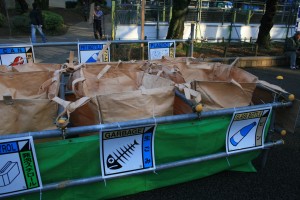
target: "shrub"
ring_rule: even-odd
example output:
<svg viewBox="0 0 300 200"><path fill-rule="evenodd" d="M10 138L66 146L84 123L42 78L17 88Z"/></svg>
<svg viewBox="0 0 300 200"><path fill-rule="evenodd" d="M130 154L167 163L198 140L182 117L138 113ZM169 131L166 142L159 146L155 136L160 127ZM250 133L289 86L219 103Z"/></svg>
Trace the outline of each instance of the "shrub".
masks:
<svg viewBox="0 0 300 200"><path fill-rule="evenodd" d="M1 12L0 15L0 27L2 27L4 25L5 21L5 17Z"/></svg>
<svg viewBox="0 0 300 200"><path fill-rule="evenodd" d="M19 31L23 31L27 32L31 30L29 29L30 25L30 21L28 13L24 13L26 14L18 15L13 17L12 22L13 28Z"/></svg>
<svg viewBox="0 0 300 200"><path fill-rule="evenodd" d="M61 32L64 26L64 21L62 16L58 14L48 11L42 11L43 23L43 28L47 33L51 32L51 34L56 34L56 32ZM25 13L25 14L15 16L12 20L12 23L13 27L16 31L29 32L30 32L30 22L29 13Z"/></svg>
<svg viewBox="0 0 300 200"><path fill-rule="evenodd" d="M48 11L43 11L44 28L47 30L55 31L61 29L63 27L64 23L63 17L61 15Z"/></svg>

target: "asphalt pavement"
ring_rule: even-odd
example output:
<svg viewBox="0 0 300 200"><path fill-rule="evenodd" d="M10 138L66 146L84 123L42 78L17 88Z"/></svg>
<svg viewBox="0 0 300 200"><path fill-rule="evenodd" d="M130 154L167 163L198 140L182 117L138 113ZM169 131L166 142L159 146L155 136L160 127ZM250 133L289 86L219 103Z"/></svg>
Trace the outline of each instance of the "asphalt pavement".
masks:
<svg viewBox="0 0 300 200"><path fill-rule="evenodd" d="M101 40L95 40L93 32L93 25L85 21L81 21L76 24L69 27L67 32L63 35L57 36L52 36L46 35L47 41L48 44L53 44L57 42L70 42L91 41L96 42ZM73 45L69 46L62 46L56 47L52 45L51 46L43 47L36 46L34 49L35 62L40 63L64 63L69 55L70 51L74 51L77 56L77 46ZM7 45L26 44L31 44L30 34L29 36L17 37L12 37L8 36L0 38L0 45L9 44ZM111 16L112 15L108 14L104 16L104 22L102 26L103 36L107 39L111 38ZM36 33L37 39L37 44L42 43L41 37L40 37L39 33Z"/></svg>
<svg viewBox="0 0 300 200"><path fill-rule="evenodd" d="M200 179L154 190L124 197L117 198L114 200L133 200L137 199L152 200L156 199L189 200L197 200L201 199L208 200L300 200L300 128L298 127L294 133L290 133L283 137L276 133L275 137L284 139L286 144L270 149L265 167L262 169L262 156L260 156L252 162L258 171L253 173L226 171ZM300 97L300 70L293 71L286 67L269 67L267 68L246 68L246 70L264 80L274 84L279 84L275 76L282 75L284 78L281 83L281 87L292 93L297 97Z"/></svg>

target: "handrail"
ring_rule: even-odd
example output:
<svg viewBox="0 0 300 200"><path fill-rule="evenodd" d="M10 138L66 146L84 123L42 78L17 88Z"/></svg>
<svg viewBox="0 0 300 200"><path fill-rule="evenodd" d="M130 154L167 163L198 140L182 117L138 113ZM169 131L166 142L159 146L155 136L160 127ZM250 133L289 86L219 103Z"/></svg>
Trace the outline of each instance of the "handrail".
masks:
<svg viewBox="0 0 300 200"><path fill-rule="evenodd" d="M254 149L246 149L245 151L241 152L240 151L231 153L232 154L228 154L225 152L221 152L213 154L192 158L187 159L173 162L157 165L155 171L158 171L187 165L194 164L216 159L225 158L238 155L244 153L261 150L264 149L268 149L279 145L283 145L285 141L281 140L276 140L278 141L265 143L264 146ZM33 193L42 192L52 190L69 188L70 187L105 181L107 179L115 179L120 177L113 177L105 178L104 180L103 176L99 175L100 176L95 176L87 178L75 179L71 180L67 180L59 182L51 183L45 185L44 184L42 189L29 190L25 191L20 194L14 194L10 195L10 197ZM141 174L150 173L149 171L138 171L135 175ZM121 177L132 176L132 174L131 174L125 174Z"/></svg>
<svg viewBox="0 0 300 200"><path fill-rule="evenodd" d="M9 139L13 138L31 136L35 139L49 138L56 137L61 137L63 133L64 135L69 136L81 134L86 134L95 132L99 132L101 130L113 129L122 127L123 128L142 125L153 124L159 124L175 122L192 120L219 116L232 114L237 111L242 111L250 109L257 109L264 108L269 106L275 108L284 107L288 107L292 105L292 102L274 102L272 103L248 106L215 110L198 113L194 113L177 115L152 118L133 120L115 123L102 124L86 126L76 127L71 127L66 129L64 133L59 129L56 129L40 131L32 132L18 133L5 135L1 135L0 139Z"/></svg>
<svg viewBox="0 0 300 200"><path fill-rule="evenodd" d="M109 42L105 40L101 41L85 41L67 42L56 42L38 43L22 43L31 45L35 47L41 47L60 46L75 46L79 44L77 43L94 43ZM156 41L161 41L159 40L108 40L113 44L121 44L140 43L146 43ZM169 41L181 42L185 42L192 41L189 39L173 39ZM11 47L16 46L21 44L19 43L15 44L0 44L0 48L2 46L7 46ZM160 40L165 42L168 41L167 39L165 40Z"/></svg>

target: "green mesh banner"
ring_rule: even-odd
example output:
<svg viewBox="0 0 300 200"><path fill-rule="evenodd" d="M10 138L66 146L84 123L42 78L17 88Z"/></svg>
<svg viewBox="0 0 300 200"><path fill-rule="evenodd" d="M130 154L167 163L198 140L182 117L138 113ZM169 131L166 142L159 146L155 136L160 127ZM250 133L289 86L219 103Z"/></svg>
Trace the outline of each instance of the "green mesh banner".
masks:
<svg viewBox="0 0 300 200"><path fill-rule="evenodd" d="M241 171L254 172L255 170L250 161L259 155L259 151L237 155L236 156L209 161L163 170L137 175L106 180L106 183L102 182L66 188L62 184L60 189L38 193L22 195L21 199L47 199L51 200L56 199L72 200L77 199L100 199L111 198L140 192L201 178L226 170L237 169ZM156 165L212 154L219 152L225 152L225 141L227 128L231 120L231 116L225 116L192 121L187 122L158 125L155 134L155 155ZM95 135L59 141L36 144L36 152L43 184L44 185L51 183L98 176L101 174L100 163L99 140L99 135ZM13 198L19 200L21 196Z"/></svg>

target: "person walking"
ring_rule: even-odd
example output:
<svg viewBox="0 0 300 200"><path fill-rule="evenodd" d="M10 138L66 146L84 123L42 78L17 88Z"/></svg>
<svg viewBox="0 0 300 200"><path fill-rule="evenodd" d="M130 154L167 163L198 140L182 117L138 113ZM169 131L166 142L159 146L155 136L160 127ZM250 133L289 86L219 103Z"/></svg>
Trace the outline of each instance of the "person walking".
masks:
<svg viewBox="0 0 300 200"><path fill-rule="evenodd" d="M43 24L42 14L40 10L37 5L37 3L33 3L32 6L33 8L29 15L31 23L31 35L32 43L35 43L36 41L36 31L37 29L42 38L42 40L44 43L48 41L47 40L44 33L43 32L42 28Z"/></svg>
<svg viewBox="0 0 300 200"><path fill-rule="evenodd" d="M300 32L296 32L292 37L286 39L285 46L285 55L289 57L290 61L290 68L293 70L297 69L299 67L296 64L296 60L298 55L299 57L300 53L299 49L300 45Z"/></svg>
<svg viewBox="0 0 300 200"><path fill-rule="evenodd" d="M101 22L103 14L104 13L100 10L100 6L98 5L97 4L95 11L94 9L93 20L93 27L94 35L95 39L102 39L102 26ZM99 37L98 35L99 33Z"/></svg>

